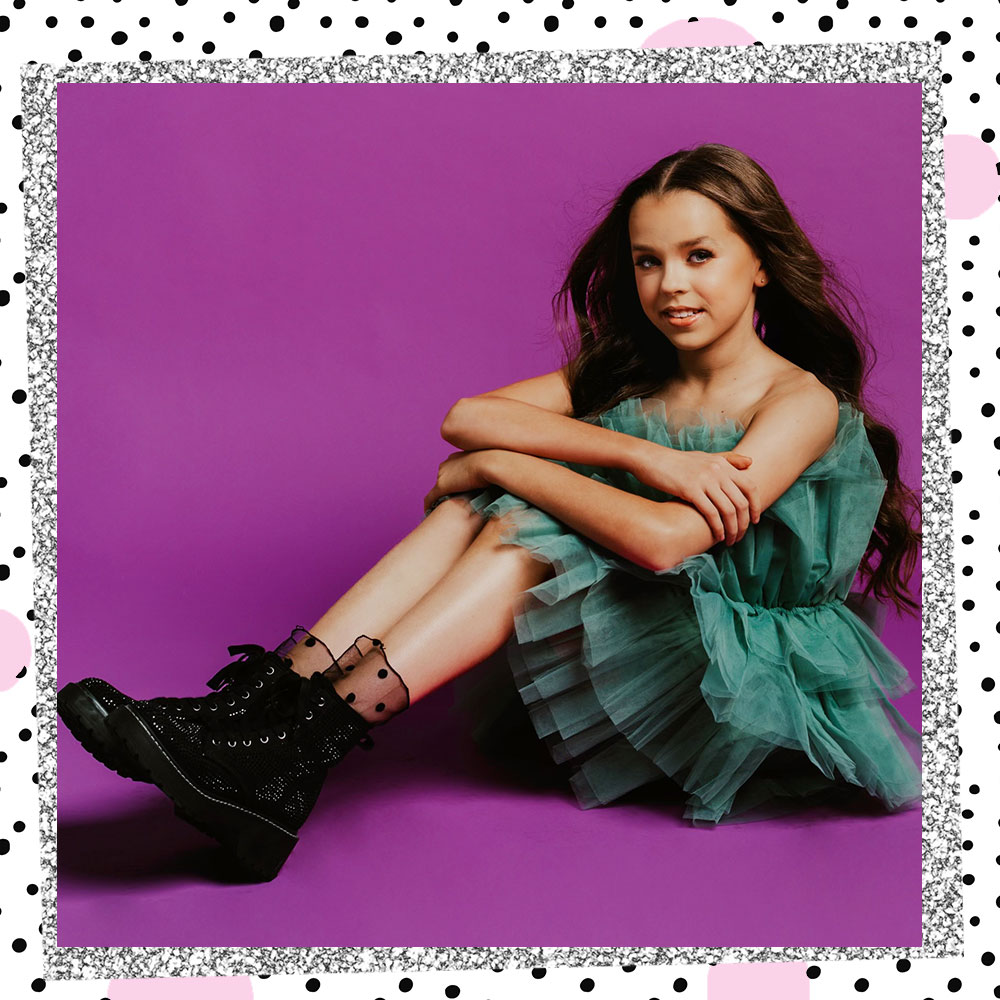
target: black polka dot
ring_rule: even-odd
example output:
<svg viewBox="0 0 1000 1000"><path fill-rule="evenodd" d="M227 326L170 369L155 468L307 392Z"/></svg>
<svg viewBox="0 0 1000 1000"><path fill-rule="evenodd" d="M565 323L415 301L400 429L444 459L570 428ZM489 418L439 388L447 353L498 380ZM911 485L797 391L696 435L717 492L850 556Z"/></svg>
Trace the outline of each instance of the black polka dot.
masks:
<svg viewBox="0 0 1000 1000"><path fill-rule="evenodd" d="M455 985L448 985L445 990L445 996L451 1000L452 1000L460 995L460 988Z"/></svg>
<svg viewBox="0 0 1000 1000"><path fill-rule="evenodd" d="M806 972L806 976L810 979L815 979L819 977L821 973L820 967L814 965L807 968Z"/></svg>
<svg viewBox="0 0 1000 1000"><path fill-rule="evenodd" d="M910 961L906 959L901 959L896 962L896 967L897 971L905 973L910 970L911 966Z"/></svg>
<svg viewBox="0 0 1000 1000"><path fill-rule="evenodd" d="M8 839L0 838L0 855L5 855L9 852L10 846Z"/></svg>
<svg viewBox="0 0 1000 1000"><path fill-rule="evenodd" d="M772 21L776 23L781 23L784 19L784 14L779 11L772 13Z"/></svg>
<svg viewBox="0 0 1000 1000"><path fill-rule="evenodd" d="M589 992L593 990L595 985L594 980L588 977L583 979L580 983L580 990L584 992Z"/></svg>
<svg viewBox="0 0 1000 1000"><path fill-rule="evenodd" d="M284 24L284 18L279 15L270 17L269 24L270 30L277 32L283 30Z"/></svg>
<svg viewBox="0 0 1000 1000"><path fill-rule="evenodd" d="M981 957L981 961L983 965L988 966L992 966L995 961L995 955L991 952L985 952Z"/></svg>
<svg viewBox="0 0 1000 1000"><path fill-rule="evenodd" d="M957 992L962 988L962 981L958 978L953 978L948 981L947 988L951 993Z"/></svg>
<svg viewBox="0 0 1000 1000"><path fill-rule="evenodd" d="M673 990L676 992L684 992L687 988L687 981L683 978L676 978L673 983Z"/></svg>
<svg viewBox="0 0 1000 1000"><path fill-rule="evenodd" d="M969 62L973 61L975 57L975 53L970 50L963 52L962 57L964 61Z"/></svg>
<svg viewBox="0 0 1000 1000"><path fill-rule="evenodd" d="M407 977L405 977L399 981L398 988L401 992L409 992L413 987L413 983L411 979Z"/></svg>
<svg viewBox="0 0 1000 1000"><path fill-rule="evenodd" d="M46 981L42 978L37 978L32 981L31 985L31 989L35 992L41 992L45 989L46 985Z"/></svg>
<svg viewBox="0 0 1000 1000"><path fill-rule="evenodd" d="M858 992L866 992L869 987L869 983L867 979L863 978L860 978L855 981L854 985L854 989Z"/></svg>
<svg viewBox="0 0 1000 1000"><path fill-rule="evenodd" d="M29 884L26 888L27 894L32 896L37 894L39 890L37 885L33 884Z"/></svg>
<svg viewBox="0 0 1000 1000"><path fill-rule="evenodd" d="M544 29L549 32L553 32L557 30L559 26L559 18L551 15L544 18L543 25Z"/></svg>
<svg viewBox="0 0 1000 1000"><path fill-rule="evenodd" d="M546 969L542 968L534 968L531 970L531 974L534 979L541 979L545 977L546 973Z"/></svg>
<svg viewBox="0 0 1000 1000"><path fill-rule="evenodd" d="M317 992L320 988L320 981L315 978L310 978L305 985L306 990L310 992Z"/></svg>
<svg viewBox="0 0 1000 1000"><path fill-rule="evenodd" d="M24 951L27 947L26 942L23 938L17 938L13 940L11 947L13 951L19 953Z"/></svg>
<svg viewBox="0 0 1000 1000"><path fill-rule="evenodd" d="M116 45L122 45L129 39L126 33L122 31L115 31L111 37L111 41Z"/></svg>
<svg viewBox="0 0 1000 1000"><path fill-rule="evenodd" d="M881 22L881 18L877 16L873 16L869 18L869 23L870 27L875 28L879 27Z"/></svg>
<svg viewBox="0 0 1000 1000"><path fill-rule="evenodd" d="M831 30L833 26L833 19L829 16L824 16L819 19L818 24L819 29L825 32Z"/></svg>

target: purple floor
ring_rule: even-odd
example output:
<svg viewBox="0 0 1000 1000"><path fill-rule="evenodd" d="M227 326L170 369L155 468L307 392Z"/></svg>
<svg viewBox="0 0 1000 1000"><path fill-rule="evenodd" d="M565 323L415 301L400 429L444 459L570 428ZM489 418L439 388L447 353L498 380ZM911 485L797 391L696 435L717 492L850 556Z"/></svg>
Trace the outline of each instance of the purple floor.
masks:
<svg viewBox="0 0 1000 1000"><path fill-rule="evenodd" d="M534 783L480 755L450 708L453 693L445 687L380 731L372 752L354 751L332 774L294 852L275 881L257 886L226 881L220 847L173 816L172 807L157 789L119 778L88 755L59 723L58 942L59 946L915 946L921 942L921 812L864 816L818 811L792 818L698 830L681 820L682 801L664 785L640 790L614 806L582 811L567 788Z"/></svg>

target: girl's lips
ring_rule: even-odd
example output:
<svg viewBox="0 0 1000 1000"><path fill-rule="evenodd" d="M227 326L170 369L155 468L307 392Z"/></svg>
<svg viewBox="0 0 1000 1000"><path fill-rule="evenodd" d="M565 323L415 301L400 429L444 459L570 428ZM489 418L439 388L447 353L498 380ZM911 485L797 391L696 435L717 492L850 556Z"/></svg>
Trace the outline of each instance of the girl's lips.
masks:
<svg viewBox="0 0 1000 1000"><path fill-rule="evenodd" d="M679 327L687 327L695 323L702 314L704 310L698 310L693 316L681 317L672 316L669 312L664 312L663 315L670 324Z"/></svg>

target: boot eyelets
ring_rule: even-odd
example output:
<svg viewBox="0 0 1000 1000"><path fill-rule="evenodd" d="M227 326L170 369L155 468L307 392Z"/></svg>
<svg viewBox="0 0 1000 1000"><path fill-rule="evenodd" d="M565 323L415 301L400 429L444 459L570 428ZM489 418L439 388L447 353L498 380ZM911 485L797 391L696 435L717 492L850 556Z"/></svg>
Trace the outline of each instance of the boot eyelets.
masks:
<svg viewBox="0 0 1000 1000"><path fill-rule="evenodd" d="M228 707L232 707L236 704L234 700L230 700L226 703Z"/></svg>
<svg viewBox="0 0 1000 1000"><path fill-rule="evenodd" d="M250 693L248 692L243 692L242 697L245 700L250 698Z"/></svg>
<svg viewBox="0 0 1000 1000"><path fill-rule="evenodd" d="M277 738L282 740L286 738L286 733L284 732L280 732L282 733L277 734Z"/></svg>
<svg viewBox="0 0 1000 1000"><path fill-rule="evenodd" d="M201 707L200 705L196 705L194 706L193 707L193 711L196 712L200 711Z"/></svg>
<svg viewBox="0 0 1000 1000"><path fill-rule="evenodd" d="M218 707L215 703L210 706L210 710L214 712L215 711L217 711Z"/></svg>
<svg viewBox="0 0 1000 1000"><path fill-rule="evenodd" d="M260 690L263 686L263 681L261 680L257 680L255 686Z"/></svg>
<svg viewBox="0 0 1000 1000"><path fill-rule="evenodd" d="M274 668L269 666L266 670L265 672L268 676L274 673Z"/></svg>
<svg viewBox="0 0 1000 1000"><path fill-rule="evenodd" d="M260 743L264 744L268 742L269 737L265 736L264 736L260 738Z"/></svg>
<svg viewBox="0 0 1000 1000"><path fill-rule="evenodd" d="M325 700L321 698L321 699L318 700L317 705L321 707L325 705Z"/></svg>
<svg viewBox="0 0 1000 1000"><path fill-rule="evenodd" d="M227 745L231 747L235 747L237 745L237 741L228 741Z"/></svg>
<svg viewBox="0 0 1000 1000"><path fill-rule="evenodd" d="M243 743L244 746L248 746L248 747L252 745L252 740L244 740Z"/></svg>
<svg viewBox="0 0 1000 1000"><path fill-rule="evenodd" d="M313 717L313 713L310 711L305 714L304 718L307 720L311 720Z"/></svg>

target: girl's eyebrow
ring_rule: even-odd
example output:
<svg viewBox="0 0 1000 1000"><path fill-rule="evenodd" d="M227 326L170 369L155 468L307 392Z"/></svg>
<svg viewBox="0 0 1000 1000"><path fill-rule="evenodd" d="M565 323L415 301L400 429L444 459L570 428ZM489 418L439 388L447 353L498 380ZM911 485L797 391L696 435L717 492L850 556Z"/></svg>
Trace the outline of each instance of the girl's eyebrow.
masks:
<svg viewBox="0 0 1000 1000"><path fill-rule="evenodd" d="M707 236L701 236L678 243L676 247L683 249L701 243L714 243L711 237ZM656 249L643 244L632 244L632 251L643 251L656 252Z"/></svg>

